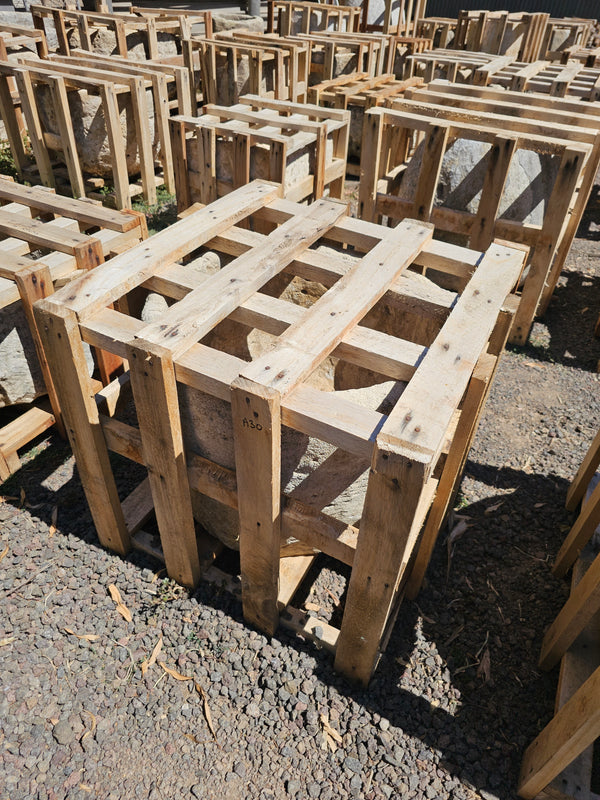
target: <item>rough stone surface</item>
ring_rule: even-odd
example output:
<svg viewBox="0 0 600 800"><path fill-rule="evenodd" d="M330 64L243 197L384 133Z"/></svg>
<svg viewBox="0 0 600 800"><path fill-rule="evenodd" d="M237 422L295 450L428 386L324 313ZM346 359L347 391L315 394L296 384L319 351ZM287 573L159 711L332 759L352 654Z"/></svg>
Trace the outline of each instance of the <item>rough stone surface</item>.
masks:
<svg viewBox="0 0 600 800"><path fill-rule="evenodd" d="M542 222L546 203L553 187L558 166L551 156L541 155L534 152L519 149L512 160L499 209L499 217L535 225ZM457 138L450 146L444 156L436 196L436 204L459 210L467 210L474 214L477 210L486 169L489 147L486 143ZM424 144L420 143L410 161L402 180L399 195L402 199L410 200L414 197L422 161Z"/></svg>
<svg viewBox="0 0 600 800"><path fill-rule="evenodd" d="M263 33L265 29L265 24L262 17L239 13L225 14L213 13L212 19L214 32L218 32L241 28L255 32Z"/></svg>
<svg viewBox="0 0 600 800"><path fill-rule="evenodd" d="M69 105L80 164L83 170L97 176L112 178L113 156L106 131L105 119L100 96L83 90L75 90L68 93ZM137 133L131 100L128 93L119 93L117 97L120 126L125 147L128 173L132 175L138 174L140 170ZM49 89L45 87L37 87L38 107L43 125L50 132L58 136L59 130ZM154 159L158 158L159 146L158 138L154 123L154 108L152 92L150 88L145 91L148 113L148 122Z"/></svg>
<svg viewBox="0 0 600 800"><path fill-rule="evenodd" d="M28 403L46 393L45 385L29 327L20 300L0 310L0 408L21 403ZM91 375L93 363L89 348L86 344L86 356Z"/></svg>

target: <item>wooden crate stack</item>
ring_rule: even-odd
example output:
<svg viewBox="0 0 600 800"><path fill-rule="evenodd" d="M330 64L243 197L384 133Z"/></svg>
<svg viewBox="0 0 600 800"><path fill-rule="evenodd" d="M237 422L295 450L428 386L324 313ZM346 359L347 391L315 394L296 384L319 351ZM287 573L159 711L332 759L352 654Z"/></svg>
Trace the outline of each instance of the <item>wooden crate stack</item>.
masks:
<svg viewBox="0 0 600 800"><path fill-rule="evenodd" d="M35 28L45 32L45 21L53 26L58 43L58 52L69 56L73 40L77 42L77 47L88 50L94 50L94 39L99 32L108 31L114 38L115 53L122 57L136 58L130 51L142 39L146 58L151 60L159 58L159 34L172 36L179 44L187 31L186 27L182 32L179 19L173 18L163 18L152 15L142 16L134 14L115 14L54 8L33 4L30 8Z"/></svg>
<svg viewBox="0 0 600 800"><path fill-rule="evenodd" d="M523 252L496 243L483 254L433 240L431 225L406 220L393 230L347 217L345 203L322 199L304 207L279 198L280 186L255 181L196 211L163 232L35 306L37 320L100 541L122 554L136 543L127 501L122 507L108 457L109 449L146 465L150 490L168 574L186 586L195 586L202 576L191 498L193 489L232 510L238 520L243 609L246 620L272 635L281 619L336 652L335 668L353 680L367 684L393 623L429 509L449 505L512 318L511 292L523 267ZM341 629L302 614L289 603L312 562L316 549L352 566ZM103 392L104 410L99 410L81 363L84 341L126 358L139 428L111 415L128 381L115 382ZM310 480L288 496L281 481L282 441L298 435L327 444L332 449L315 476L322 492ZM330 504L331 474L349 486L363 470L367 483L360 526L324 513ZM350 397L333 390L331 364L347 388L388 381L401 393L384 412L358 406ZM144 323L117 301L141 285L167 297L172 305L153 322ZM225 346L222 325L235 323L268 336L250 362L230 351L240 346L239 334ZM223 423L231 426L227 453L213 457L214 427L204 412L186 412L195 401L217 403ZM293 278L321 285L320 295L309 308L280 291ZM234 260L212 275L201 269L200 246ZM385 324L357 325L363 317L379 313L395 316L395 335L385 333ZM449 276L462 288L457 292L443 288ZM290 542L297 556L281 558ZM352 477L342 470L342 464L353 464Z"/></svg>
<svg viewBox="0 0 600 800"><path fill-rule="evenodd" d="M173 117L171 123L177 186L178 210L183 211L195 202L208 203L255 178L270 180L281 184L286 198L296 201L320 198L326 189L331 197L342 197L346 168L350 115L344 110L327 110L316 106L269 100L255 96L245 96L237 106L225 107L210 104L204 107L204 114L198 117Z"/></svg>
<svg viewBox="0 0 600 800"><path fill-rule="evenodd" d="M571 594L545 635L540 656L540 667L546 671L561 663L554 716L527 749L523 757L518 792L523 799L566 797L598 797L590 791L594 764L594 742L600 735L600 557L589 541L600 524L600 482L596 483L588 498L584 498L600 462L600 435L598 433L569 489L566 506L570 510L575 510L581 501L581 509L558 554L552 570L560 578L572 568Z"/></svg>
<svg viewBox="0 0 600 800"><path fill-rule="evenodd" d="M288 36L300 33L309 33L313 31L331 30L342 31L358 31L360 26L361 7L357 7L334 5L316 2L305 2L297 0L269 0L267 29L269 33L277 33L282 36Z"/></svg>
<svg viewBox="0 0 600 800"><path fill-rule="evenodd" d="M581 61L568 62L566 65L544 61L539 61L529 64L515 62L503 63L499 61L483 65L474 70L473 83L484 86L492 84L516 91L543 93L555 97L571 97L594 102L600 99L600 68L587 66Z"/></svg>
<svg viewBox="0 0 600 800"><path fill-rule="evenodd" d="M22 176L27 175L28 160L23 147L23 136L26 128L40 181L46 186L55 187L67 178L73 197L83 197L102 188L105 182L96 178L86 179L75 133L71 103L79 92L98 96L101 109L97 121L104 124L111 151L113 193L98 195L120 208L131 207L131 197L141 192L149 205L156 202L156 186L164 183L170 192L175 190L168 121L172 105L168 95L175 93L175 110L185 114L191 112L191 93L187 70L182 66L134 62L118 57L104 57L82 51L73 51L70 56L52 55L50 62L21 56L18 64L0 63L0 109L16 164ZM126 151L127 144L121 128L121 105L125 101L131 106L140 171L140 184L130 182ZM151 115L154 119L158 166L155 160L148 122ZM47 115L48 93L52 99L52 114L57 130L50 130ZM16 81L18 98L10 93L10 81Z"/></svg>
<svg viewBox="0 0 600 800"><path fill-rule="evenodd" d="M510 338L512 342L522 344L526 341L537 310L546 308L586 205L600 161L600 138L596 117L583 117L578 126L570 124L571 107L555 114L534 103L529 107L504 93L491 92L488 97L482 90L475 110L467 98L462 109L459 86L444 105L428 102L427 89L421 102L416 101L421 90L410 90L413 100L394 100L389 110L379 108L368 110L364 131L359 196L360 215L369 221L385 217L395 220L413 217L433 222L440 230L466 236L471 246L484 249L495 236L530 247L529 271L522 288L521 299ZM500 212L505 183L511 163L519 149L554 155L560 164L549 196L546 200L542 225L504 219ZM436 202L438 179L445 153L460 138L488 143L490 147L486 168L482 171L480 200L476 212L457 210ZM412 196L405 199L398 195L411 150L417 141L423 141L423 155ZM504 108L498 106L498 99L506 101ZM495 113L501 108L508 114Z"/></svg>
<svg viewBox="0 0 600 800"><path fill-rule="evenodd" d="M55 423L64 436L60 406L33 316L33 304L39 299L51 296L56 288L68 282L81 273L96 267L114 254L122 252L147 237L145 218L139 214L113 211L91 202L61 197L41 187L26 187L0 178L0 311L20 302L29 326L49 400L48 407L37 404L0 429L0 481L6 480L20 465L18 450ZM115 358L97 350L97 363L105 383L111 381Z"/></svg>
<svg viewBox="0 0 600 800"><path fill-rule="evenodd" d="M363 73L354 73L331 80L325 81L309 89L309 101L330 109L347 109L350 113L350 125L347 173L358 177L360 170L360 158L362 147L362 137L365 111L370 108L385 104L391 98L402 96L406 89L423 84L422 78L410 78L406 80L396 80L393 74L386 74L375 77L370 77Z"/></svg>

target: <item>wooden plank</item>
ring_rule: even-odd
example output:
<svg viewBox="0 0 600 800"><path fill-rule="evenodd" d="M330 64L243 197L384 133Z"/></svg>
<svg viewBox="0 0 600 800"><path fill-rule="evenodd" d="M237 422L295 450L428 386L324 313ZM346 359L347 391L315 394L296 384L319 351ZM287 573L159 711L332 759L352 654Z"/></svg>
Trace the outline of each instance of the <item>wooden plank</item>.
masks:
<svg viewBox="0 0 600 800"><path fill-rule="evenodd" d="M99 89L101 97L107 136L113 160L113 172L114 190L118 208L131 208L131 203L126 155L123 143L123 132L121 128L119 111L115 89L108 82L100 83ZM140 161L142 161L142 175L143 173L143 155L142 144L144 137L143 131L137 128L136 132L140 143ZM132 94L132 100L135 110L137 98ZM138 111L136 121L141 124L141 118ZM143 125L147 125L145 119Z"/></svg>
<svg viewBox="0 0 600 800"><path fill-rule="evenodd" d="M591 495L584 503L578 517L563 543L556 558L553 568L554 574L560 578L564 576L568 569L572 566L600 523L600 483L598 483Z"/></svg>
<svg viewBox="0 0 600 800"><path fill-rule="evenodd" d="M515 318L509 341L514 344L524 344L528 336L544 287L568 214L569 209L586 160L585 150L572 145L564 150L556 180L547 205L541 232L529 265L529 273L521 294L521 299Z"/></svg>
<svg viewBox="0 0 600 800"><path fill-rule="evenodd" d="M128 346L127 351L132 385L142 442L144 462L149 472L149 478L167 571L170 577L185 586L192 588L196 586L200 577L200 567L184 451L174 368L171 354L168 350L138 338Z"/></svg>
<svg viewBox="0 0 600 800"><path fill-rule="evenodd" d="M323 236L345 213L346 206L335 201L319 200L282 225L267 237L266 244L268 255L263 252L250 251L225 267L211 278L210 293L204 286L192 292L165 313L161 321L147 326L141 333L142 338L167 346L175 356L181 354L189 345L198 340L218 322L226 317L231 311L274 276L297 255ZM191 217L177 224L187 223ZM243 279L243 287L239 285Z"/></svg>
<svg viewBox="0 0 600 800"><path fill-rule="evenodd" d="M575 510L578 504L582 499L586 491L592 477L600 464L600 430L596 435L579 468L571 484L567 493L566 508L571 511Z"/></svg>
<svg viewBox="0 0 600 800"><path fill-rule="evenodd" d="M518 795L526 800L532 800L569 764L600 735L600 666L563 707L559 711L527 749L523 759L518 786Z"/></svg>
<svg viewBox="0 0 600 800"><path fill-rule="evenodd" d="M142 242L134 250L114 257L99 269L77 279L56 293L57 300L77 313L79 318L85 318L106 307L152 276L155 270L166 263L175 261L206 242L275 198L280 192L280 187L261 181L256 181L236 192L235 197L223 197L211 204L210 209L202 209L153 236L151 241Z"/></svg>
<svg viewBox="0 0 600 800"><path fill-rule="evenodd" d="M86 203L39 189L39 187L16 184L10 181L0 180L0 199L25 204L35 210L60 214L93 226L97 225L114 231L125 232L139 227L139 217L119 212L97 204Z"/></svg>
<svg viewBox="0 0 600 800"><path fill-rule="evenodd" d="M433 227L407 219L394 229L349 271L295 323L280 335L275 346L243 371L244 377L285 396L309 375L342 341L347 334L398 278L433 234Z"/></svg>
<svg viewBox="0 0 600 800"><path fill-rule="evenodd" d="M450 129L448 125L440 123L431 125L426 134L424 145L422 167L420 171L413 201L413 216L418 219L426 221L430 219L433 207L444 155L448 140Z"/></svg>
<svg viewBox="0 0 600 800"><path fill-rule="evenodd" d="M38 407L34 406L0 429L0 451L5 459L29 442L52 426L55 421L54 415Z"/></svg>
<svg viewBox="0 0 600 800"><path fill-rule="evenodd" d="M551 669L559 660L594 616L600 609L600 554L594 560L545 634L540 655L539 665L543 670Z"/></svg>
<svg viewBox="0 0 600 800"><path fill-rule="evenodd" d="M85 185L77 151L77 146L72 124L72 120L65 81L63 77L49 75L48 79L62 146L62 151L66 162L73 194L75 198L85 197Z"/></svg>
<svg viewBox="0 0 600 800"><path fill-rule="evenodd" d="M243 611L246 620L268 634L273 634L278 626L279 556L281 533L280 503L281 485L281 428L280 399L279 394L240 377L231 386L231 402L236 462L240 527L240 553Z"/></svg>
<svg viewBox="0 0 600 800"><path fill-rule="evenodd" d="M110 465L106 444L103 436L87 370L84 352L75 314L49 298L36 303L34 310L37 325L55 385L69 439L77 462L77 467L101 544L123 555L129 551L130 540Z"/></svg>
<svg viewBox="0 0 600 800"><path fill-rule="evenodd" d="M488 165L485 176L479 204L477 211L477 221L469 242L471 247L478 250L485 250L493 243L495 225L511 162L516 149L517 139L513 136L500 135L495 137L488 156Z"/></svg>
<svg viewBox="0 0 600 800"><path fill-rule="evenodd" d="M146 478L126 497L122 504L122 506L127 528L131 536L134 536L151 516L154 509L153 499L149 479Z"/></svg>

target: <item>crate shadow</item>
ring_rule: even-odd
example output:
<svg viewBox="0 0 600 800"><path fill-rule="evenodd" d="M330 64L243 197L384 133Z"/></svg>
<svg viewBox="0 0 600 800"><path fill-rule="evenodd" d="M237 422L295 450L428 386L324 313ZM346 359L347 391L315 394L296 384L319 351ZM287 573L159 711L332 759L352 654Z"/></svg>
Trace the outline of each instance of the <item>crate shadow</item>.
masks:
<svg viewBox="0 0 600 800"><path fill-rule="evenodd" d="M332 657L281 628L276 637L285 645L309 655L315 676L324 684L365 707L378 730L375 734L387 749L386 759L370 765L365 771L392 768L388 781L397 792L407 781L393 728L400 729L413 740L409 759L418 753L413 773L422 776L419 760L435 758L442 783L454 780L500 800L513 798L522 752L552 716L557 674L541 674L536 667L543 634L568 595L567 583L553 579L550 563L574 517L563 509L568 482L554 476L535 475L511 468L499 469L469 461L466 469L471 478L492 490L492 495L461 508L460 514L467 516L470 527L455 542L449 559L447 530L440 534L424 587L416 599L403 602L387 648L368 689L356 688L334 672ZM26 486L26 500L33 514L50 526L54 505L59 505L59 530L98 546L95 530L67 444L53 434L52 444L2 486L2 495L19 496L21 486ZM243 623L241 602L229 593L204 583L190 597ZM136 551L126 559L138 567L156 568L157 562ZM390 721L389 734L381 725L379 718ZM454 796L446 787L439 795ZM52 479L61 485L52 491ZM328 702L319 711L328 712ZM128 480L133 481L130 463Z"/></svg>
<svg viewBox="0 0 600 800"><path fill-rule="evenodd" d="M585 274L579 271L564 270L555 290L546 313L534 323L527 343L523 347L509 346L508 349L543 362L560 364L589 371L596 372L600 356L600 338L594 337L594 330L600 314L600 276Z"/></svg>

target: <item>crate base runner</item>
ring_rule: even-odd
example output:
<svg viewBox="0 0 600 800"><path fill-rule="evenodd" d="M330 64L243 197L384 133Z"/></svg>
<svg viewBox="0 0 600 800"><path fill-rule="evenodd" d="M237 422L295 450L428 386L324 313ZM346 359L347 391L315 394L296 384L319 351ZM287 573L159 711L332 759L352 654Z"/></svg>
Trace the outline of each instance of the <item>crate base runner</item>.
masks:
<svg viewBox="0 0 600 800"><path fill-rule="evenodd" d="M472 438L512 320L514 288L522 270L524 252L495 242L484 254L434 240L431 224L407 219L392 229L348 217L346 204L324 198L304 207L280 197L282 186L257 180L201 208L189 212L179 222L36 305L36 315L100 543L121 553L127 552L153 506L168 575L189 588L198 583L214 548L210 540L199 548L195 519L214 536L239 550L244 619L269 635L275 633L282 610L335 650L335 668L366 685L384 648L403 594L418 592L438 531L456 492ZM288 608L317 551L352 567L340 631ZM84 341L127 359L129 371L93 397L81 363ZM108 450L145 465L148 479L121 505ZM121 418L121 403L135 406L137 426ZM161 308L154 318L146 315L148 291Z"/></svg>

